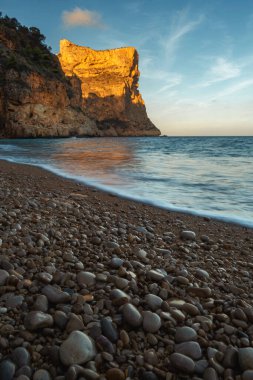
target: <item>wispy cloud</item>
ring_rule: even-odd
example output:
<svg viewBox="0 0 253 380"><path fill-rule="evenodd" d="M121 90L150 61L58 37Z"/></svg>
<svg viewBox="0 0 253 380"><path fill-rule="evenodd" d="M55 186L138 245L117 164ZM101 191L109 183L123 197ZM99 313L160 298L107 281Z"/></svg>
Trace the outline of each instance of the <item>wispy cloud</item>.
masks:
<svg viewBox="0 0 253 380"><path fill-rule="evenodd" d="M251 78L239 82L229 87L217 94L217 95L215 98L215 99L231 95L241 91L247 88L252 86L253 88L253 78Z"/></svg>
<svg viewBox="0 0 253 380"><path fill-rule="evenodd" d="M62 14L62 18L63 22L66 27L76 27L80 26L85 27L91 27L100 28L104 27L104 24L102 23L102 19L101 15L97 12L79 8L80 7L77 7L70 11L64 11Z"/></svg>
<svg viewBox="0 0 253 380"><path fill-rule="evenodd" d="M206 77L203 82L202 82L197 86L200 87L207 87L211 85L215 84L219 82L224 81L238 77L241 75L241 70L239 65L223 57L217 57L213 65L211 66L207 72Z"/></svg>
<svg viewBox="0 0 253 380"><path fill-rule="evenodd" d="M124 7L128 12L137 14L138 13L140 12L143 5L143 1L139 0L139 1L130 2L126 2L126 4L124 4Z"/></svg>
<svg viewBox="0 0 253 380"><path fill-rule="evenodd" d="M188 9L184 9L176 13L172 22L171 29L169 35L163 37L162 44L164 46L166 55L168 57L172 57L178 48L184 37L188 34L193 31L203 22L204 18L203 14L199 15L196 19L189 19Z"/></svg>

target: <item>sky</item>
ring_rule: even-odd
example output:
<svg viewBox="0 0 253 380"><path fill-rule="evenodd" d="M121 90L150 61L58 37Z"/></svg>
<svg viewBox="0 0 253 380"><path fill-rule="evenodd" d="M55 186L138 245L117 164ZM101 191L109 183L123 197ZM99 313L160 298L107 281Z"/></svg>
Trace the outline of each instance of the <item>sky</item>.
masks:
<svg viewBox="0 0 253 380"><path fill-rule="evenodd" d="M46 37L46 42L56 54L59 49L59 40L65 38L79 45L88 46L94 49L107 49L128 46L135 46L140 56L139 67L141 75L139 88L144 99L149 117L163 134L174 136L203 135L253 135L253 0L132 0L128 1L102 0L16 0L0 0L0 9L4 15L17 18L22 24L38 27Z"/></svg>

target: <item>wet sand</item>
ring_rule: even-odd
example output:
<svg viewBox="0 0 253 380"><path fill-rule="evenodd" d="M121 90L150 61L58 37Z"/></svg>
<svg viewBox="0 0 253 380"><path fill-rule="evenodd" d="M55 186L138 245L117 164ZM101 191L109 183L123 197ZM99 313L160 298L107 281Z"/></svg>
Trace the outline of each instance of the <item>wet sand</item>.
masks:
<svg viewBox="0 0 253 380"><path fill-rule="evenodd" d="M0 161L0 379L4 376L37 379L104 379L114 380L127 378L144 380L193 378L216 379L253 379L253 347L253 306L252 280L253 276L253 230L251 229L206 218L168 211L116 197L76 182L64 179L39 168ZM71 333L79 331L73 339L78 342L71 347ZM76 352L72 359L66 359L72 352Z"/></svg>

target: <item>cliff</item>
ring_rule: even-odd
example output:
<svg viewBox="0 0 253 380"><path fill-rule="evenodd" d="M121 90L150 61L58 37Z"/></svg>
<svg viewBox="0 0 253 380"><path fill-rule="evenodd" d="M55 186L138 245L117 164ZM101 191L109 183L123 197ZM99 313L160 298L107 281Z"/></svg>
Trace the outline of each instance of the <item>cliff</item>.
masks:
<svg viewBox="0 0 253 380"><path fill-rule="evenodd" d="M28 28L19 24L17 20L6 17L0 19L0 137L50 137L78 135L93 135L98 133L95 121L90 120L81 110L82 100L80 82L76 77L66 78L62 71L57 57L53 55L44 43L45 38L37 28Z"/></svg>
<svg viewBox="0 0 253 380"><path fill-rule="evenodd" d="M0 137L51 137L76 135L93 136L131 136L160 135L159 131L151 122L147 116L144 103L138 90L138 54L134 48L126 48L102 51L95 51L91 49L77 46L65 40L61 41L59 57L53 55L44 43L45 38L37 28L27 28L19 24L15 19L6 18L0 18Z"/></svg>
<svg viewBox="0 0 253 380"><path fill-rule="evenodd" d="M106 135L160 135L159 131L148 118L144 102L138 89L139 72L138 67L138 52L132 47L123 48L108 50L98 51L85 47L81 47L74 44L67 40L61 40L59 59L62 69L67 77L75 76L79 78L81 82L82 98L82 109L87 116L96 121L101 134Z"/></svg>

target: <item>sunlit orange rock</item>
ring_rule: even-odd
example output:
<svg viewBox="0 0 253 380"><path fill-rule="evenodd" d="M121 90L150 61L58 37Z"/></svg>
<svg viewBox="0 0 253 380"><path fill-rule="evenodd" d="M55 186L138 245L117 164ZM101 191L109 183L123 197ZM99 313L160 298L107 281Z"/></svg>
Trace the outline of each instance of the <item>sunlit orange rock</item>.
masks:
<svg viewBox="0 0 253 380"><path fill-rule="evenodd" d="M97 123L100 135L117 135L121 136L128 135L159 135L160 132L147 117L145 105L138 88L139 73L138 66L138 54L135 48L130 47L108 50L94 50L90 48L78 46L67 40L61 40L59 58L62 69L67 77L75 76L80 79L81 83L82 97L82 108L85 114Z"/></svg>
<svg viewBox="0 0 253 380"><path fill-rule="evenodd" d="M77 46L66 40L61 40L59 57L53 55L41 41L42 36L37 28L31 28L21 27L15 19L5 21L0 18L0 137L53 137L82 136L140 136L159 135L160 132L147 117L145 106L138 89L138 54L134 48L124 48L111 50L99 51Z"/></svg>

